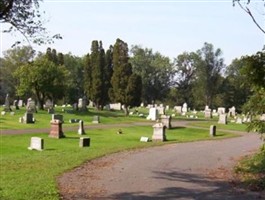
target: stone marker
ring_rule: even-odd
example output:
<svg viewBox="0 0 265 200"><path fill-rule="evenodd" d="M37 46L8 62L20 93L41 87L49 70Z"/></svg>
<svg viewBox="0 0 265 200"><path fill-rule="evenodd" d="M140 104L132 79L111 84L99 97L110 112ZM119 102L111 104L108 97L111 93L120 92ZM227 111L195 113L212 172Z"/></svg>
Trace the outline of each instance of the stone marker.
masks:
<svg viewBox="0 0 265 200"><path fill-rule="evenodd" d="M140 139L140 142L149 142L149 138L147 137L143 137L143 135Z"/></svg>
<svg viewBox="0 0 265 200"><path fill-rule="evenodd" d="M219 119L218 123L221 124L227 124L227 115L225 114L221 114L219 115Z"/></svg>
<svg viewBox="0 0 265 200"><path fill-rule="evenodd" d="M81 120L79 119L71 119L70 118L69 123L77 123Z"/></svg>
<svg viewBox="0 0 265 200"><path fill-rule="evenodd" d="M29 123L35 123L35 119L33 117L33 113L30 113L26 112L23 117L19 119L19 122L28 124Z"/></svg>
<svg viewBox="0 0 265 200"><path fill-rule="evenodd" d="M243 122L242 118L238 117L237 116L236 123L238 124L242 124Z"/></svg>
<svg viewBox="0 0 265 200"><path fill-rule="evenodd" d="M79 125L78 134L80 135L84 135L85 133L84 129L83 120L81 120L79 121Z"/></svg>
<svg viewBox="0 0 265 200"><path fill-rule="evenodd" d="M51 126L51 130L49 134L49 137L53 138L57 138L57 139L65 137L63 132L62 129L62 122L59 120L53 120L50 122Z"/></svg>
<svg viewBox="0 0 265 200"><path fill-rule="evenodd" d="M150 108L149 111L149 115L147 117L148 120L153 120L153 121L157 120L158 116L158 110L155 108Z"/></svg>
<svg viewBox="0 0 265 200"><path fill-rule="evenodd" d="M10 106L9 95L10 94L7 94L5 100L5 104L4 111L8 112L11 111L12 111Z"/></svg>
<svg viewBox="0 0 265 200"><path fill-rule="evenodd" d="M205 117L206 118L212 118L212 114L211 109L207 109L209 110L205 110L205 115L204 113Z"/></svg>
<svg viewBox="0 0 265 200"><path fill-rule="evenodd" d="M42 138L36 137L31 137L30 147L27 148L30 150L35 150L42 151L44 148L44 140Z"/></svg>
<svg viewBox="0 0 265 200"><path fill-rule="evenodd" d="M162 141L162 142L166 140L165 129L165 127L163 123L156 123L153 127L153 131L152 140L155 141Z"/></svg>
<svg viewBox="0 0 265 200"><path fill-rule="evenodd" d="M188 108L187 103L184 103L182 107L182 111L183 113L187 113L188 112Z"/></svg>
<svg viewBox="0 0 265 200"><path fill-rule="evenodd" d="M90 138L86 137L86 138L81 137L79 141L79 147L89 147L90 145Z"/></svg>
<svg viewBox="0 0 265 200"><path fill-rule="evenodd" d="M93 123L97 124L100 123L100 119L99 116L93 116L92 124Z"/></svg>
<svg viewBox="0 0 265 200"><path fill-rule="evenodd" d="M58 114L52 114L52 120L59 120L63 123L64 123L63 116L64 115Z"/></svg>
<svg viewBox="0 0 265 200"><path fill-rule="evenodd" d="M216 126L212 125L210 127L210 136L212 137L216 136Z"/></svg>
<svg viewBox="0 0 265 200"><path fill-rule="evenodd" d="M166 128L170 129L171 127L171 116L163 115L162 115L160 119L161 119L161 123L163 123Z"/></svg>

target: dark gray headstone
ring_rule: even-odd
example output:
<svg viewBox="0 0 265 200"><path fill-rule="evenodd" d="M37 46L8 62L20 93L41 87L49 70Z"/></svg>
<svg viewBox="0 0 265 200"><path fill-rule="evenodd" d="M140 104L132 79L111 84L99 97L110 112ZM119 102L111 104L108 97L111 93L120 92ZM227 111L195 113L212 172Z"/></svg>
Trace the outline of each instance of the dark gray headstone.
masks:
<svg viewBox="0 0 265 200"><path fill-rule="evenodd" d="M90 145L90 138L85 138L81 137L79 143L79 147L89 147Z"/></svg>
<svg viewBox="0 0 265 200"><path fill-rule="evenodd" d="M211 125L210 128L210 136L212 137L216 136L216 126L215 125Z"/></svg>

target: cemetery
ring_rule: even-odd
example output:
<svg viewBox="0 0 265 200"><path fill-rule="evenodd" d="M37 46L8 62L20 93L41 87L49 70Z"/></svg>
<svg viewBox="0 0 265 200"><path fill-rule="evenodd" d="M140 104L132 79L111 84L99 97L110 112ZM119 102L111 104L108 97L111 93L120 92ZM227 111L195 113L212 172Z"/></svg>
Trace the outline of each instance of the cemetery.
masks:
<svg viewBox="0 0 265 200"><path fill-rule="evenodd" d="M54 178L65 171L69 170L80 165L85 162L107 154L133 149L144 148L182 142L186 142L204 140L213 140L239 136L225 131L230 130L244 131L246 127L245 123L230 122L235 118L227 116L226 123L220 123L219 116L206 117L204 111L188 111L185 106L183 110L185 114L178 113L179 111L173 108L169 108L159 114L159 111L154 107L147 108L143 107L136 108L138 113L134 112L135 108L131 109L132 114L128 116L124 116L124 112L119 110L111 111L104 110L98 111L92 107L82 108L82 111L65 112L62 106L58 106L54 108L54 114L48 113L47 110L34 110L34 112L27 112L34 115L35 123L19 123L19 119L23 114L27 113L26 107L16 110L14 115L10 115L7 110L5 115L1 115L2 136L1 141L2 162L0 167L6 172L1 178L10 185L24 184L24 187L19 188L21 193L21 198L34 199L40 196L43 191L50 191L45 195L52 199L58 199L58 192ZM182 127L175 125L184 122L188 125L196 126L196 128ZM26 134L12 134L12 132L27 130L30 131ZM15 197L11 190L5 187L4 188L10 197ZM47 129L47 131L33 133L39 129ZM40 171L46 176L44 177L38 175ZM121 132L117 135L117 128ZM38 184L31 184L37 181ZM206 112L210 112L209 107ZM29 164L33 167L28 168ZM146 117L138 116L140 114ZM139 125L130 125L135 123ZM20 184L18 180L22 181Z"/></svg>

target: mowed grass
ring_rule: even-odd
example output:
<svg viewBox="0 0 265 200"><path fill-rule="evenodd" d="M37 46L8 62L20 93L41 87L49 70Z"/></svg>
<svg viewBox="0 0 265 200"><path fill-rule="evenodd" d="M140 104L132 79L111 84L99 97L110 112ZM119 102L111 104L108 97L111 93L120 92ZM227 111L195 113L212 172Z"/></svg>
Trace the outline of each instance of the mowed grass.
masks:
<svg viewBox="0 0 265 200"><path fill-rule="evenodd" d="M55 107L55 114L62 114L64 119L64 126L72 126L77 125L68 121L71 119L79 119L84 121L84 125L92 124L93 116L97 115L100 117L100 121L105 124L113 124L133 122L141 121L145 121L145 118L140 117L136 115L128 116L125 117L124 111L107 111L105 110L101 111L90 109L86 112L82 112L74 111L73 113L69 113L65 112L67 110L72 110L70 108ZM10 112L6 112L6 114L0 117L0 127L2 130L7 129L31 129L46 128L50 128L50 122L52 118L52 114L48 114L46 110L40 110L36 113L33 114L36 121L34 124L29 124L19 123L19 118L23 116L26 111L25 107L20 108L22 109L17 110L13 110L15 113L15 115L10 115ZM65 111L62 111L63 108Z"/></svg>
<svg viewBox="0 0 265 200"><path fill-rule="evenodd" d="M201 140L214 139L229 137L233 137L234 135L222 132L217 132L217 137L213 138L209 138L209 131L197 129L176 127L166 132L168 142L151 142L145 143L139 142L141 136L145 136L151 138L153 130L152 126L139 126L133 127L122 128L123 134L117 134L118 128L86 130L87 136L91 138L91 147L79 148L79 135L74 132L65 132L66 138L60 139L55 139L49 138L47 134L5 135L1 135L1 169L0 199L7 200L37 200L58 200L59 196L56 179L59 175L78 166L87 161L113 153L126 150L129 150L179 142L185 142ZM37 136L44 139L44 151L31 151L26 148L29 146L31 136Z"/></svg>
<svg viewBox="0 0 265 200"><path fill-rule="evenodd" d="M218 129L230 130L237 131L247 132L246 127L247 129L247 125L245 124L238 124L229 122L226 124L220 124L215 120L211 120L213 121L194 121L189 123L188 125L193 126L205 128L209 128L211 125L215 125L218 131Z"/></svg>

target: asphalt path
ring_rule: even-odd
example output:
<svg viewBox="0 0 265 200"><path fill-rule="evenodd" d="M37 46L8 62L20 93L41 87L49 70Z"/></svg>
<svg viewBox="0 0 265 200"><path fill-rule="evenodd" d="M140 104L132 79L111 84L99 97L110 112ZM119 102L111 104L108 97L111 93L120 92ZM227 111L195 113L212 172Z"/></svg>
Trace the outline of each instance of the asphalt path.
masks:
<svg viewBox="0 0 265 200"><path fill-rule="evenodd" d="M231 170L241 156L252 154L259 148L262 143L257 134L245 133L240 133L241 137L218 140L213 140L185 143L172 144L133 151L128 151L114 154L90 161L62 175L57 179L61 197L63 199L72 200L76 199L80 200L87 199L123 199L134 200L165 199L169 200L174 199L188 200L192 199L211 200L244 200L261 199L265 197L258 193L248 192L235 187L231 184L232 176ZM178 125L185 125L185 121Z"/></svg>

